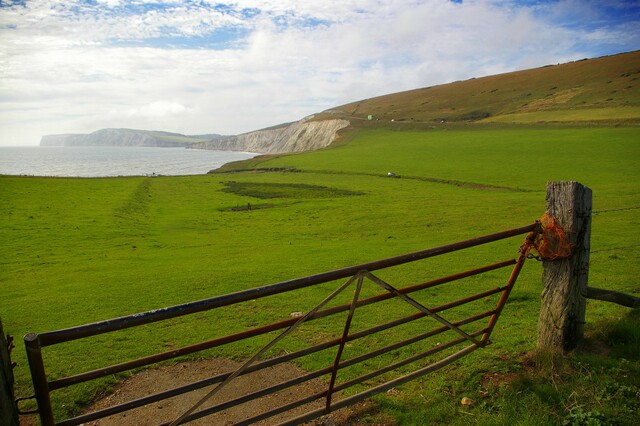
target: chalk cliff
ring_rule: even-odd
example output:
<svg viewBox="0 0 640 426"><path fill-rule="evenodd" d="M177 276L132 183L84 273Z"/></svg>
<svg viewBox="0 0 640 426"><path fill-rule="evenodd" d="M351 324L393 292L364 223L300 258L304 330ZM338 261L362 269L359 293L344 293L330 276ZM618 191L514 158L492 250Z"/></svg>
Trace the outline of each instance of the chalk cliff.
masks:
<svg viewBox="0 0 640 426"><path fill-rule="evenodd" d="M319 149L328 146L335 140L337 132L350 124L348 120L337 119L314 121L310 117L299 121L269 128L194 144L190 147L199 149L243 151L270 154L277 153L296 152Z"/></svg>

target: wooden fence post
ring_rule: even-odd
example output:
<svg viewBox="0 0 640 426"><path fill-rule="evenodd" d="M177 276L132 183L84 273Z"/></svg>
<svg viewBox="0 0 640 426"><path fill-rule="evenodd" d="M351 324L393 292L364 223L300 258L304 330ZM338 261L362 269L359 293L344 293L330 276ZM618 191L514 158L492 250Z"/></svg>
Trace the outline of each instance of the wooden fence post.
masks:
<svg viewBox="0 0 640 426"><path fill-rule="evenodd" d="M564 353L574 348L583 336L584 330L587 286L589 265L592 201L592 191L578 182L572 181L547 183L546 206L547 214L553 216L568 238L572 249L570 258L543 261L543 285L541 309L538 325L538 350Z"/></svg>
<svg viewBox="0 0 640 426"><path fill-rule="evenodd" d="M9 344L6 340L2 325L2 322L0 318L0 424L9 426L18 425L18 410L14 400L13 385L13 376L12 367L9 354Z"/></svg>

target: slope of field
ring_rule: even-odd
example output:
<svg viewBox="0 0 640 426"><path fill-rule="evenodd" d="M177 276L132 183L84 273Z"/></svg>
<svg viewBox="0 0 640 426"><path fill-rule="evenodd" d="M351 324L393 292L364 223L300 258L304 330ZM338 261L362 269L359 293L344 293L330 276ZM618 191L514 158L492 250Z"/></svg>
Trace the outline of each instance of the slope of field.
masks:
<svg viewBox="0 0 640 426"><path fill-rule="evenodd" d="M370 114L374 120L370 125L375 126L377 121L387 122L424 123L487 121L514 122L520 123L565 121L578 122L640 122L640 50L628 53L479 78L382 96L351 103L325 111L320 117L337 116L352 119L354 125L367 120Z"/></svg>

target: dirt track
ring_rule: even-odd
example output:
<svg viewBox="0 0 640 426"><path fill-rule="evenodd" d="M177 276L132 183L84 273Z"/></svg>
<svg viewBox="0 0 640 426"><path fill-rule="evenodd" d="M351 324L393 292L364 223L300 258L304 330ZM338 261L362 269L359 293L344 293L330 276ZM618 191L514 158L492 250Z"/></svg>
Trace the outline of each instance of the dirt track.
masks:
<svg viewBox="0 0 640 426"><path fill-rule="evenodd" d="M235 371L242 364L228 359L219 359L196 361L161 367L144 371L124 381L109 395L97 401L88 408L88 412L114 405L147 395L222 373ZM211 386L179 396L130 411L87 423L87 426L109 425L134 426L154 425L175 420L210 391ZM232 425L272 408L298 400L301 395L309 395L326 390L326 383L322 380L318 379L223 411L187 424L192 425ZM304 373L291 364L285 364L238 377L201 407L210 406L220 402L244 395L261 388L300 376ZM349 425L394 425L393 420L382 417L372 424L370 415L366 424L358 419L365 414L377 411L373 402L365 402L327 415L308 424L326 426ZM254 424L259 425L272 425L301 414L324 406L324 399L285 413Z"/></svg>

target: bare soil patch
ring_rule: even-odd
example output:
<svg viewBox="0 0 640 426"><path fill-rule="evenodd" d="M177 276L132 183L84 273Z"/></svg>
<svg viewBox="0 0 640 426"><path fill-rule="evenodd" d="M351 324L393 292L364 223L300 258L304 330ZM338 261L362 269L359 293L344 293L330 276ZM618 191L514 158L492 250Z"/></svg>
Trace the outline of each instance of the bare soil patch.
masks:
<svg viewBox="0 0 640 426"><path fill-rule="evenodd" d="M242 363L224 358L187 362L146 370L123 381L110 394L103 397L87 408L86 412L91 412L226 372L232 372L238 369ZM299 400L301 397L321 392L328 386L324 380L317 379L219 412L187 424L192 425L232 425L274 408ZM177 419L210 391L212 386L102 419L86 423L87 426L117 425L122 426L136 426L155 425ZM302 375L305 373L292 364L284 364L237 377L199 409L208 407ZM358 425L395 425L393 420L379 413L375 403L367 401L326 415L306 424L319 426ZM324 406L324 400L317 401L253 424L260 425L272 425Z"/></svg>

